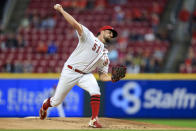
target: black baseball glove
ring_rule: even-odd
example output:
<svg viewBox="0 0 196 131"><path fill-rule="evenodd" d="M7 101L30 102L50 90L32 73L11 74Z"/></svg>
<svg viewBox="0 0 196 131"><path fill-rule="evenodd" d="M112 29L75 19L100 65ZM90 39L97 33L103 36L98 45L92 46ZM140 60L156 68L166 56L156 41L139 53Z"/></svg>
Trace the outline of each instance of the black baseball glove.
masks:
<svg viewBox="0 0 196 131"><path fill-rule="evenodd" d="M113 66L112 69L112 78L111 76L112 82L116 82L125 77L126 73L126 68L127 70L126 66L122 65L116 65L118 66Z"/></svg>

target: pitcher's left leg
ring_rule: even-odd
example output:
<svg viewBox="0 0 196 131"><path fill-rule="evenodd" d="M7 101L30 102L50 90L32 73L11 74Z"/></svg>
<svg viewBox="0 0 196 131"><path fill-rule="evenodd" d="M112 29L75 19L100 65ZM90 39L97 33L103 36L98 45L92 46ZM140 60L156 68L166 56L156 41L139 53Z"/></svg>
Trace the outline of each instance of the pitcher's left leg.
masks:
<svg viewBox="0 0 196 131"><path fill-rule="evenodd" d="M76 85L76 84L80 78L81 75L77 75L79 74L75 72L70 71L72 70L65 69L63 73L61 75L55 92L54 96L53 96L50 98L46 99L43 103L41 108L40 109L40 119L42 119L42 120L46 118L47 114L47 109L50 107L55 107L62 103L62 101L63 101L65 97L74 85Z"/></svg>
<svg viewBox="0 0 196 131"><path fill-rule="evenodd" d="M100 105L100 95L101 97L100 89L96 80L94 76L92 75L94 74L88 74L84 75L80 80L79 79L78 86L82 88L88 92L89 92L90 96L91 96L90 101L92 112L92 116L90 122L89 121L89 126L96 128L102 128L101 124L98 121L98 117Z"/></svg>

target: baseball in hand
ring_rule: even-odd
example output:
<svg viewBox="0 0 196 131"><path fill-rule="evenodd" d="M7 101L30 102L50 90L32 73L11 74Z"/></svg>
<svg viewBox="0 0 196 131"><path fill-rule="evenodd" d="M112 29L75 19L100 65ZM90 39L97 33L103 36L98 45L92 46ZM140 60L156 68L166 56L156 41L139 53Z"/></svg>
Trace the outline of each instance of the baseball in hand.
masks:
<svg viewBox="0 0 196 131"><path fill-rule="evenodd" d="M55 9L57 10L61 8L61 5L59 4L55 4L54 6L54 10Z"/></svg>

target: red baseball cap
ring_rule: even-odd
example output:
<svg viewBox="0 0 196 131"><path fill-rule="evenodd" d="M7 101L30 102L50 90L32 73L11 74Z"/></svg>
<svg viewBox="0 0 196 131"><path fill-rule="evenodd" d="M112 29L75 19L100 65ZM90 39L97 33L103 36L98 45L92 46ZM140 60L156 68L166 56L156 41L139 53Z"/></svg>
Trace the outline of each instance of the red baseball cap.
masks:
<svg viewBox="0 0 196 131"><path fill-rule="evenodd" d="M106 25L108 26L104 26L100 28L98 34L102 31L107 30L111 30L113 33L113 38L117 37L118 35L117 31L116 30L115 31L113 27Z"/></svg>

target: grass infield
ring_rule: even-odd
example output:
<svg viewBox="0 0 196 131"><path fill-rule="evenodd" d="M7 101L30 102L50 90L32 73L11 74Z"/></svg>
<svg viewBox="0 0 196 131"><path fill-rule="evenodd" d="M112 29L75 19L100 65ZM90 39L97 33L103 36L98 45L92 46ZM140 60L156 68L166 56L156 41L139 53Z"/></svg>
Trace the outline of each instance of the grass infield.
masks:
<svg viewBox="0 0 196 131"><path fill-rule="evenodd" d="M183 127L196 128L196 119L131 119L129 120L137 121L146 122L156 124L165 125L172 126Z"/></svg>

